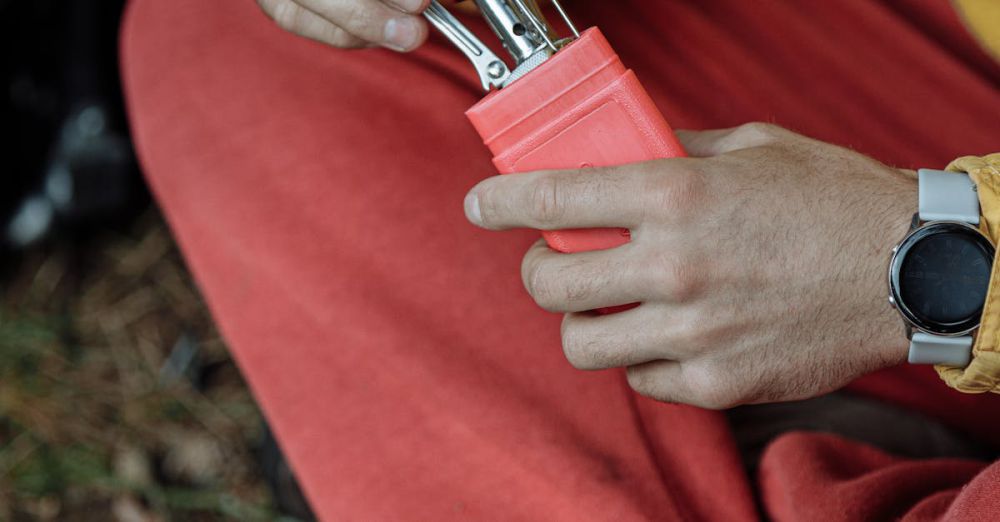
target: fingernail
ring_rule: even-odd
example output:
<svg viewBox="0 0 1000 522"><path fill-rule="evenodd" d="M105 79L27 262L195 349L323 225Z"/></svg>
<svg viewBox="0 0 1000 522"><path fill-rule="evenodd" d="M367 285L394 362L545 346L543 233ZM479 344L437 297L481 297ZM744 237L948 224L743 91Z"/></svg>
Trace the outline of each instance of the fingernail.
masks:
<svg viewBox="0 0 1000 522"><path fill-rule="evenodd" d="M399 51L406 51L412 48L416 45L419 31L416 21L411 18L391 18L386 24L384 30L384 35L385 45L390 48Z"/></svg>
<svg viewBox="0 0 1000 522"><path fill-rule="evenodd" d="M424 0L391 0L396 6L403 10L411 13L415 12L421 8Z"/></svg>
<svg viewBox="0 0 1000 522"><path fill-rule="evenodd" d="M466 197L464 201L465 212L468 219L476 225L482 226L482 218L478 195L471 191Z"/></svg>

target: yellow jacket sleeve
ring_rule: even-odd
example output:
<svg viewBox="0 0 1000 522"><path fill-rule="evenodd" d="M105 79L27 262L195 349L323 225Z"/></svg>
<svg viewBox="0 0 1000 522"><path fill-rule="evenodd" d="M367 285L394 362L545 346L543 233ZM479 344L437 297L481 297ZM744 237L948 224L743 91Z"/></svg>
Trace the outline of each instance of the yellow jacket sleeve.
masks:
<svg viewBox="0 0 1000 522"><path fill-rule="evenodd" d="M992 268L991 283L988 293L981 324L973 349L973 360L967 368L958 368L941 366L935 367L943 380L950 386L960 391L970 393L1000 392L1000 255ZM981 206L982 216L980 228L995 244L1000 244L1000 154L994 154L984 157L966 157L960 158L949 165L948 170L959 172L967 172L976 184Z"/></svg>
<svg viewBox="0 0 1000 522"><path fill-rule="evenodd" d="M957 10L970 30L977 38L996 58L1000 59L1000 0L954 0Z"/></svg>

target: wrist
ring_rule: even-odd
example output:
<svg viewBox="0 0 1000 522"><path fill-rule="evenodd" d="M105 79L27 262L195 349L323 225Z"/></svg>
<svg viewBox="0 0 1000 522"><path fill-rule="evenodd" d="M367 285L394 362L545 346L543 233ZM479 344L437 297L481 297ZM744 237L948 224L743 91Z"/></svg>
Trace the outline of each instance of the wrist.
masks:
<svg viewBox="0 0 1000 522"><path fill-rule="evenodd" d="M880 249L875 264L878 268L879 276L879 313L875 319L877 330L877 345L873 347L884 368L906 362L909 349L909 341L906 334L907 330L891 300L886 298L885 290L893 248L911 231L914 217L918 210L918 186L916 172L908 170L899 170L894 173L893 190L886 194L884 219L876 226L884 232L879 241Z"/></svg>

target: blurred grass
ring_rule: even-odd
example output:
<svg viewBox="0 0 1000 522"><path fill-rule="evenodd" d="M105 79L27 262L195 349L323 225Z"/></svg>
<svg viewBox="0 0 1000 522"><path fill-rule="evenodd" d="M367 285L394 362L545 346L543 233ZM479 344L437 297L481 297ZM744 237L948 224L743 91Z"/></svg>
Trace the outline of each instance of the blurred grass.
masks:
<svg viewBox="0 0 1000 522"><path fill-rule="evenodd" d="M278 520L253 453L261 439L262 418L217 332L159 216L151 211L127 234L110 235L81 246L53 246L24 255L2 286L0 301L0 520L147 521Z"/></svg>

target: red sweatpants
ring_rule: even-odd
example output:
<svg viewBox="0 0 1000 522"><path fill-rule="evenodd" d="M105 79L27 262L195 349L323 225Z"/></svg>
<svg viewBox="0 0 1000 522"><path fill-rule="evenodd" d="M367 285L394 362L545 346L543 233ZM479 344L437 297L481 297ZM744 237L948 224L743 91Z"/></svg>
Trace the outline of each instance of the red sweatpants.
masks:
<svg viewBox="0 0 1000 522"><path fill-rule="evenodd" d="M573 370L560 353L559 317L540 311L522 290L518 266L536 232L486 233L465 222L462 197L477 181L494 174L487 153L462 113L482 95L464 58L439 39L409 57L380 50L341 52L283 33L249 0L133 0L123 33L124 73L136 144L153 189L236 357L278 435L315 509L324 520L752 520L758 516L751 491L758 486L767 515L779 520L1000 519L1000 466L960 460L904 460L835 436L799 433L782 436L765 452L759 477L747 477L722 414L637 398L620 371L586 373ZM941 166L957 155L992 152L1000 143L1000 70L976 47L945 0L661 0L576 0L568 6L582 27L598 23L676 128L724 127L752 120L772 121L815 137L850 146L897 166ZM860 380L853 389L927 414L983 440L1000 442L1000 397L959 395L943 386L929 368L898 368Z"/></svg>

